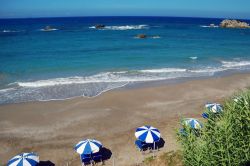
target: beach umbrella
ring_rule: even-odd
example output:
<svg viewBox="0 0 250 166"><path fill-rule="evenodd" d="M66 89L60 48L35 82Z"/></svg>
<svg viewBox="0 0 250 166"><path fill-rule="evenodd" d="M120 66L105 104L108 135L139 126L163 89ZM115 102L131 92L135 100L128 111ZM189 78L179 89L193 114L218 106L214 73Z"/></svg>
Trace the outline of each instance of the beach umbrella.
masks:
<svg viewBox="0 0 250 166"><path fill-rule="evenodd" d="M137 127L135 134L136 138L141 141L148 143L153 143L160 140L160 135L161 137L160 131L158 129L151 126L143 126L138 128Z"/></svg>
<svg viewBox="0 0 250 166"><path fill-rule="evenodd" d="M39 158L37 154L35 153L24 153L20 154L16 156L15 156L11 159L9 161L7 165L8 166L34 166L38 165L39 161Z"/></svg>
<svg viewBox="0 0 250 166"><path fill-rule="evenodd" d="M205 108L209 110L208 111L215 113L220 113L224 110L223 109L221 104L213 103L209 103L205 105Z"/></svg>
<svg viewBox="0 0 250 166"><path fill-rule="evenodd" d="M188 127L187 126L192 128L193 129L201 129L203 127L202 123L197 120L198 119L190 118L186 118L182 120L181 123L184 127Z"/></svg>
<svg viewBox="0 0 250 166"><path fill-rule="evenodd" d="M87 139L82 141L81 141L77 144L75 146L75 148L74 148L77 153L82 154L90 154L99 152L100 148L102 147L102 143L99 141L92 139Z"/></svg>

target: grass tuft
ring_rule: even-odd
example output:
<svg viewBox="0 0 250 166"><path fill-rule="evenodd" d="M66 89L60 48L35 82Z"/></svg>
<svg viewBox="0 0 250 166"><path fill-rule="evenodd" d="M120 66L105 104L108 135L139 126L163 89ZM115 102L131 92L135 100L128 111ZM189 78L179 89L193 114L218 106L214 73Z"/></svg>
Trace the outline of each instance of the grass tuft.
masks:
<svg viewBox="0 0 250 166"><path fill-rule="evenodd" d="M146 157L143 163L144 165L149 166L180 166L184 165L182 163L182 159L181 152L179 151L172 151L164 153L163 154L157 157L153 158L152 156L147 158Z"/></svg>

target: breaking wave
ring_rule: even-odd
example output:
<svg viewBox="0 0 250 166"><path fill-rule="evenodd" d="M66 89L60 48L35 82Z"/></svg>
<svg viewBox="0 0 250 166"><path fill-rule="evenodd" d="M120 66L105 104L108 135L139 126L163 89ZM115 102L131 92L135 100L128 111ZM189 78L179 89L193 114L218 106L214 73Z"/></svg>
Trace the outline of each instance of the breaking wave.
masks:
<svg viewBox="0 0 250 166"><path fill-rule="evenodd" d="M145 29L149 29L149 26L147 25L126 25L122 26L104 26L106 27L99 29L102 30L132 30ZM96 27L94 26L92 26L88 28L92 29L96 29Z"/></svg>
<svg viewBox="0 0 250 166"><path fill-rule="evenodd" d="M218 28L220 26L216 25L213 26L209 25L202 25L199 27L206 28Z"/></svg>
<svg viewBox="0 0 250 166"><path fill-rule="evenodd" d="M199 58L196 56L190 56L192 57L188 57L193 60L195 60Z"/></svg>
<svg viewBox="0 0 250 166"><path fill-rule="evenodd" d="M53 28L49 29L39 29L39 31L47 32L52 31L57 31L59 29Z"/></svg>
<svg viewBox="0 0 250 166"><path fill-rule="evenodd" d="M25 30L3 30L0 32L5 33L14 33L23 32Z"/></svg>
<svg viewBox="0 0 250 166"><path fill-rule="evenodd" d="M156 69L144 70L140 70L140 72L147 73L164 73L179 72L183 72L187 71L187 69L177 68L164 68L160 69Z"/></svg>
<svg viewBox="0 0 250 166"><path fill-rule="evenodd" d="M216 67L205 67L197 69L175 68L166 68L152 69L134 70L122 71L108 72L104 72L89 76L79 76L60 78L56 78L40 80L28 81L20 81L9 84L9 87L0 90L0 104L9 103L15 103L31 101L63 100L80 96L90 97L94 97L99 95L107 91L118 88L123 87L131 83L147 82L152 81L157 81L173 79L180 78L189 78L202 77L213 76L217 73L233 69L250 69L250 61L220 61L221 65Z"/></svg>
<svg viewBox="0 0 250 166"><path fill-rule="evenodd" d="M158 39L162 37L159 36L152 36L153 39Z"/></svg>
<svg viewBox="0 0 250 166"><path fill-rule="evenodd" d="M230 68L240 67L245 66L249 66L250 65L250 61L221 61L223 67Z"/></svg>

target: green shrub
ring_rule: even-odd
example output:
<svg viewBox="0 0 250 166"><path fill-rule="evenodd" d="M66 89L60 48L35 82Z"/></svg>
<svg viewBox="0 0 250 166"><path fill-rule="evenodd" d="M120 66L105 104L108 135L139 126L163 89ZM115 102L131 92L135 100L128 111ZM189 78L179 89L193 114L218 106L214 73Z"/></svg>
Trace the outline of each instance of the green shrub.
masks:
<svg viewBox="0 0 250 166"><path fill-rule="evenodd" d="M233 98L226 101L224 105L224 109L223 113L219 116L215 116L209 113L209 119L204 121L204 128L200 131L200 135L198 137L191 129L187 129L187 136L183 136L178 133L178 139L182 146L183 159L184 165L189 166L241 166L249 164L250 158L250 91L245 92L237 95L237 101Z"/></svg>
<svg viewBox="0 0 250 166"><path fill-rule="evenodd" d="M152 156L145 158L143 162L146 164L150 164L151 163L156 159Z"/></svg>

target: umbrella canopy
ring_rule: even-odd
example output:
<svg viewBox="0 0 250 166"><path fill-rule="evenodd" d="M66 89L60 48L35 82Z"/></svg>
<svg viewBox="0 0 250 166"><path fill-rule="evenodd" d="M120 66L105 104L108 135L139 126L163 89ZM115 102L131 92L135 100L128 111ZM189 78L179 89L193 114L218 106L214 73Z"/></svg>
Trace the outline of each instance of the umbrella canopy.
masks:
<svg viewBox="0 0 250 166"><path fill-rule="evenodd" d="M11 159L9 161L7 165L8 166L34 166L38 165L39 161L39 158L37 154L35 153L24 153L20 154L16 156L15 156Z"/></svg>
<svg viewBox="0 0 250 166"><path fill-rule="evenodd" d="M185 118L187 119L183 119L181 122L181 123L185 128L187 126L192 128L193 129L201 129L203 127L202 123L197 120L198 119L190 118Z"/></svg>
<svg viewBox="0 0 250 166"><path fill-rule="evenodd" d="M82 154L90 154L94 153L99 152L100 148L102 147L102 143L99 141L92 139L89 139L81 141L77 144L76 144L75 148L74 148L77 153Z"/></svg>
<svg viewBox="0 0 250 166"><path fill-rule="evenodd" d="M136 138L140 140L141 141L148 143L153 143L160 140L160 135L161 137L160 131L158 129L151 126L144 126L137 128L135 134Z"/></svg>
<svg viewBox="0 0 250 166"><path fill-rule="evenodd" d="M224 110L223 109L221 104L213 103L209 103L205 105L205 108L209 109L207 110L214 113L220 113Z"/></svg>

